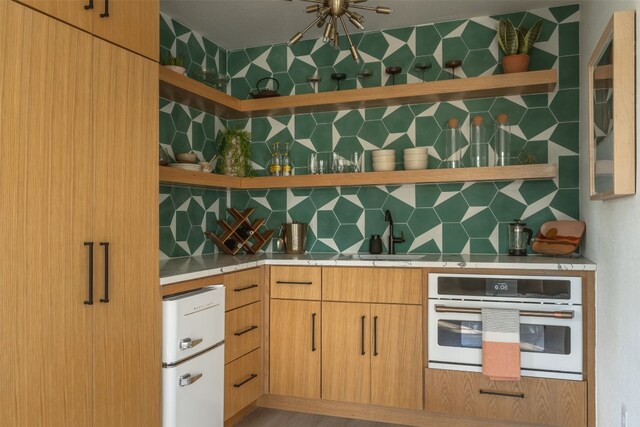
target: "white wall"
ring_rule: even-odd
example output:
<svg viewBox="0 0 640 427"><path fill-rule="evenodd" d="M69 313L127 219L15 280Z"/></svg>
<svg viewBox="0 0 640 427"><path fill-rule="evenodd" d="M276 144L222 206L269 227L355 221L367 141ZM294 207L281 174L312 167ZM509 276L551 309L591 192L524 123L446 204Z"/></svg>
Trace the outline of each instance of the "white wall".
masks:
<svg viewBox="0 0 640 427"><path fill-rule="evenodd" d="M597 42L614 11L636 9L640 6L640 0L629 1L592 0L581 2L580 32L581 56L581 214L587 225L585 256L597 263L596 303L597 307L596 369L597 393L597 425L603 427L616 427L621 425L621 404L625 404L628 409L628 427L640 427L640 194L616 200L602 202L589 200L588 165L588 137L587 64ZM640 145L636 144L636 150L640 155ZM640 123L636 107L636 122Z"/></svg>

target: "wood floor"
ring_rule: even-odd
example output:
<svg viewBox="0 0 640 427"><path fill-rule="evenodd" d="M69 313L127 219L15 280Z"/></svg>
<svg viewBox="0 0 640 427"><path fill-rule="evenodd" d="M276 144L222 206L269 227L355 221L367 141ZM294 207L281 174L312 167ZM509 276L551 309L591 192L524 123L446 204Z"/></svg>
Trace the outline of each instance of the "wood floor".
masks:
<svg viewBox="0 0 640 427"><path fill-rule="evenodd" d="M401 425L369 421L302 413L280 410L264 408L258 408L233 426L235 427L393 427L401 427Z"/></svg>

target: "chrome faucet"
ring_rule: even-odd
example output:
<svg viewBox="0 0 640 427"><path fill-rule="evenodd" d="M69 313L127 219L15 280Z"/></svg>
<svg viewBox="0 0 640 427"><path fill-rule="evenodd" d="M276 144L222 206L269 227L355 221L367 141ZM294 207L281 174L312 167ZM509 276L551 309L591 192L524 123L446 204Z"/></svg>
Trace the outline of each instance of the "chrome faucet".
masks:
<svg viewBox="0 0 640 427"><path fill-rule="evenodd" d="M395 243L401 243L405 242L404 234L401 231L401 236L399 237L394 236L394 228L392 216L390 211L386 209L385 214L385 222L389 222L389 231L388 254L395 254Z"/></svg>

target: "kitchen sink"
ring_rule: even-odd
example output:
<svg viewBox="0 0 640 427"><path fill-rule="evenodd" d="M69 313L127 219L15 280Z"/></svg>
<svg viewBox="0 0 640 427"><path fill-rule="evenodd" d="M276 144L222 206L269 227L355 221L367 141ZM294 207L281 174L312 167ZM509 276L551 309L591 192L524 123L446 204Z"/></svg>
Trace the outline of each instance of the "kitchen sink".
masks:
<svg viewBox="0 0 640 427"><path fill-rule="evenodd" d="M389 260L402 261L421 260L426 256L423 254L375 254L377 255L369 254L354 254L350 256L352 259L371 260Z"/></svg>

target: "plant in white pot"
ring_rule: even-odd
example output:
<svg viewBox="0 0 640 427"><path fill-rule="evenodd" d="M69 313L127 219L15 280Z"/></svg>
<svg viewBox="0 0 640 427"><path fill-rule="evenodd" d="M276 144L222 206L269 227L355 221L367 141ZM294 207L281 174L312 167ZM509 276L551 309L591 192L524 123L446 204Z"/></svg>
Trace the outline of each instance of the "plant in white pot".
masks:
<svg viewBox="0 0 640 427"><path fill-rule="evenodd" d="M516 29L513 24L509 19L500 19L498 26L498 42L504 53L502 61L502 65L504 73L510 73L523 72L528 70L530 57L529 52L539 37L543 21L539 20L528 30L521 28Z"/></svg>
<svg viewBox="0 0 640 427"><path fill-rule="evenodd" d="M225 175L238 177L253 176L253 171L251 164L251 147L250 149L251 133L240 128L227 128L222 131L219 131L216 140L220 156L217 164L219 172Z"/></svg>
<svg viewBox="0 0 640 427"><path fill-rule="evenodd" d="M184 57L181 53L174 56L169 52L166 57L162 61L162 65L171 70L177 73L182 75L186 75L186 70L184 66Z"/></svg>

